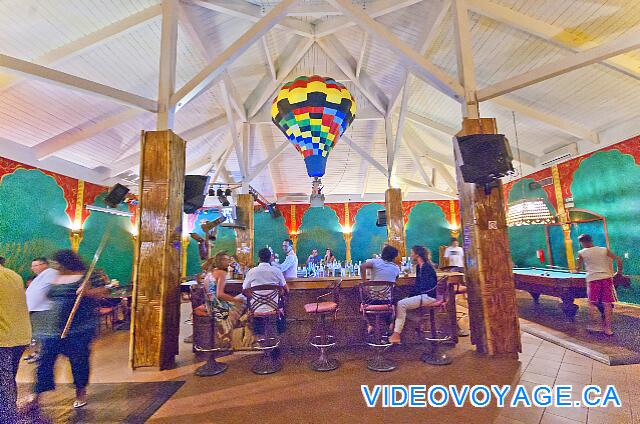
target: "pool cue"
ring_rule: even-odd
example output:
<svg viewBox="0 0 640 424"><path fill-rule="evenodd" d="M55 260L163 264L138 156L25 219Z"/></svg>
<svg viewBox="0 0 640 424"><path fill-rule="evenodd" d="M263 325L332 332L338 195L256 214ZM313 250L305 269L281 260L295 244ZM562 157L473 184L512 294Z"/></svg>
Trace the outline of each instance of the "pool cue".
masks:
<svg viewBox="0 0 640 424"><path fill-rule="evenodd" d="M94 270L101 253L105 246L108 239L110 224L105 231L101 241L95 253L91 264L86 274L80 287L80 291L78 294L74 304L61 335L61 339L64 339L67 335L70 329L73 320L76 314L85 291L89 280Z"/></svg>

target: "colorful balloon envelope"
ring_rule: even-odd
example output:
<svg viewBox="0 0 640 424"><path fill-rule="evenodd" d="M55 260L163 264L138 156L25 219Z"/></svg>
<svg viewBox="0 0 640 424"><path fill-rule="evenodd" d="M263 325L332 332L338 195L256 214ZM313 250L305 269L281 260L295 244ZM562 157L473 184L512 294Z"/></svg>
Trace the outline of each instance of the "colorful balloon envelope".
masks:
<svg viewBox="0 0 640 424"><path fill-rule="evenodd" d="M299 152L303 155L308 174L311 178L324 176L328 154L336 144L339 138L353 121L355 117L356 105L352 96L346 87L331 78L314 75L299 77L283 86L272 105L272 120L276 125L294 145Z"/></svg>

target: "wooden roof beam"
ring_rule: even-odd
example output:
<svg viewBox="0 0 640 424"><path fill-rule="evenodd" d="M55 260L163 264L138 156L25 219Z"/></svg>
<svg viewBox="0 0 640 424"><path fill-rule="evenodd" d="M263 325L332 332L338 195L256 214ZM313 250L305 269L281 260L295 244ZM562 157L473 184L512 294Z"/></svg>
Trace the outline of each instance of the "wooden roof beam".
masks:
<svg viewBox="0 0 640 424"><path fill-rule="evenodd" d="M230 64L234 62L241 55L285 16L287 9L295 0L283 0L279 4L272 9L263 17L256 22L254 26L237 39L232 45L219 55L208 65L181 88L172 96L171 103L176 106L177 110L183 107L190 101L207 89L214 80L224 72Z"/></svg>
<svg viewBox="0 0 640 424"><path fill-rule="evenodd" d="M189 0L190 3L219 13L240 18L254 22L258 22L263 16L263 9L259 6L245 1L231 0ZM285 30L306 38L314 38L314 30L313 25L298 19L288 17L284 17L280 22L275 25L277 28ZM288 10L285 14L286 16L289 12Z"/></svg>
<svg viewBox="0 0 640 424"><path fill-rule="evenodd" d="M582 35L570 32L561 27L547 23L543 21L518 12L504 6L499 5L488 0L466 0L468 8L474 12L529 34L536 36L557 46L577 52L597 47L600 43L595 42ZM626 55L621 55L606 60L603 64L635 79L640 79L640 60L635 57Z"/></svg>
<svg viewBox="0 0 640 424"><path fill-rule="evenodd" d="M326 0L331 4L355 21L358 25L396 54L408 65L411 66L413 72L419 77L443 93L459 102L463 101L464 95L464 91L461 85L452 77L434 65L404 42L398 38L382 24L376 21L357 7L347 0Z"/></svg>

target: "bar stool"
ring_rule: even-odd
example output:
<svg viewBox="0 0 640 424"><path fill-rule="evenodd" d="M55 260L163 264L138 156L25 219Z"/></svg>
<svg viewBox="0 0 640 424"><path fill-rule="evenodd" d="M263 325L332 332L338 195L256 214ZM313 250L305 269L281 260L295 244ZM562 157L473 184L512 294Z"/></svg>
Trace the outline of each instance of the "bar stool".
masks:
<svg viewBox="0 0 640 424"><path fill-rule="evenodd" d="M448 277L444 276L438 280L436 289L437 297L437 301L420 307L423 313L421 323L419 330L422 334L426 334L423 339L429 343L429 349L424 352L421 357L423 362L434 365L448 365L453 361L446 353L439 350L440 344L445 343L451 340L451 335L449 331L442 330L437 328L436 314L439 312L446 312L447 297L448 289Z"/></svg>
<svg viewBox="0 0 640 424"><path fill-rule="evenodd" d="M462 295L466 300L467 294L467 288L462 278L455 278L448 282L453 285L453 292L455 296ZM456 310L456 317L457 333L458 337L466 337L470 335L469 330L461 328L459 324L460 321L468 316L468 314L464 312ZM449 266L441 268L442 271L449 272L463 272L460 267Z"/></svg>
<svg viewBox="0 0 640 424"><path fill-rule="evenodd" d="M193 344L192 348L192 352L196 353L195 344L198 343L202 346L203 342L200 339L209 333L209 325L205 323L200 322L196 325L196 316L199 312L203 316L208 316L209 314L205 308L204 310L202 306L206 307L206 291L204 285L200 283L189 286L190 299L192 307L192 312L191 317L187 320L185 322L193 327L193 331L191 335L182 340L186 343Z"/></svg>
<svg viewBox="0 0 640 424"><path fill-rule="evenodd" d="M333 358L329 358L326 353L326 349L336 344L335 325L339 303L339 291L342 283L342 279L337 279L327 287L327 292L317 297L316 302L304 305L305 313L315 315L316 319L316 323L312 329L310 336L310 344L320 350L320 356L310 363L310 368L316 371L330 371L339 368L339 362ZM331 315L333 316L332 328L327 330L328 323L326 318ZM327 300L331 296L333 300Z"/></svg>
<svg viewBox="0 0 640 424"><path fill-rule="evenodd" d="M394 370L397 366L395 361L384 357L384 353L393 345L388 340L388 330L387 325L382 323L382 318L389 317L392 322L395 317L395 308L393 300L393 290L395 286L395 282L375 281L367 281L359 283L358 287L360 299L360 311L363 315L365 322L369 325L370 319L374 318L373 333L373 337L368 334L367 339L367 343L374 351L374 357L366 361L367 368L373 371L386 372Z"/></svg>
<svg viewBox="0 0 640 424"><path fill-rule="evenodd" d="M200 377L217 375L223 372L228 368L228 364L217 362L216 359L216 353L224 351L228 353L228 349L215 347L216 321L214 314L211 314L207 316L200 316L194 315L194 328L201 328L207 324L211 330L207 333L210 334L209 343L206 345L198 345L194 340L194 348L195 352L208 354L207 362L195 370L195 375Z"/></svg>
<svg viewBox="0 0 640 424"><path fill-rule="evenodd" d="M275 333L272 337L268 335L269 329L277 327L277 320L284 316L283 301L283 287L276 284L267 284L254 286L243 291L247 299L249 320L255 325L256 320L261 320L263 325L264 334L260 334L255 349L264 352L260 358L252 368L253 372L260 375L275 373L282 369L282 364L279 358L273 358L273 352L280 346L280 339Z"/></svg>

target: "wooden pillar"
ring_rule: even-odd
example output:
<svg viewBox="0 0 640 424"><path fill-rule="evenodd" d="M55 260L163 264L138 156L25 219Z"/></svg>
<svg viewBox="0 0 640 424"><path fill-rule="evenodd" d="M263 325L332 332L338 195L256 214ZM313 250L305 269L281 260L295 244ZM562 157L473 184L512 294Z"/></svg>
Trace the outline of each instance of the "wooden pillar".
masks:
<svg viewBox="0 0 640 424"><path fill-rule="evenodd" d="M178 353L178 342L180 318L180 300L179 285L181 260L180 255L181 231L184 190L185 156L185 141L169 130L143 132L141 142L140 197L138 223L137 256L135 267L130 345L130 363L133 368L151 366L167 369L175 366L175 357Z"/></svg>
<svg viewBox="0 0 640 424"><path fill-rule="evenodd" d="M555 195L558 209L557 211L563 233L565 249L568 267L571 270L576 269L573 247L573 242L571 238L571 234L568 214L564 206L564 201L562 193L561 182L559 172L557 165L553 165L551 169Z"/></svg>
<svg viewBox="0 0 640 424"><path fill-rule="evenodd" d="M468 293L471 334L471 341L480 353L492 355L505 354L516 357L521 350L520 332L517 314L517 308L506 222L506 215L501 182L486 195L483 186L465 183L460 172L461 159L455 137L454 146L462 226L463 243L466 265L465 270ZM495 119L491 118L469 119L464 117L461 131L456 135L489 134L497 132Z"/></svg>
<svg viewBox="0 0 640 424"><path fill-rule="evenodd" d="M254 199L252 194L239 194L237 200L237 207L236 209L238 222L246 228L239 228L236 232L237 237L236 240L238 251L238 262L242 265L248 267L252 267L254 262L253 260L254 242L254 210L253 212Z"/></svg>
<svg viewBox="0 0 640 424"><path fill-rule="evenodd" d="M405 241L404 225L402 205L402 196L401 189L397 188L388 188L385 193L385 203L387 226L387 243L397 248L399 252L398 260L401 260L401 257L406 256Z"/></svg>

